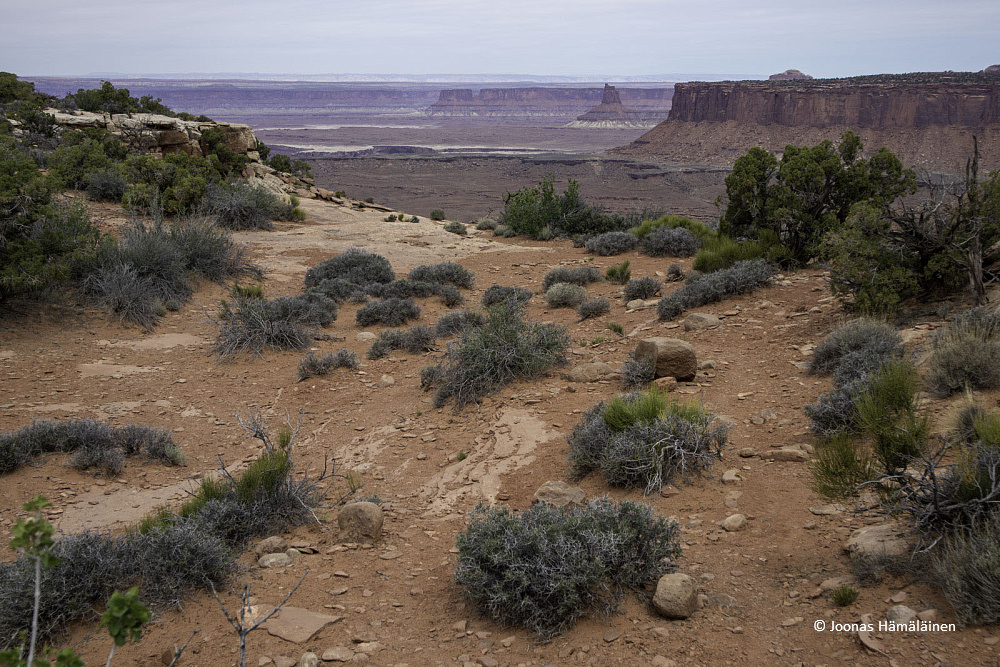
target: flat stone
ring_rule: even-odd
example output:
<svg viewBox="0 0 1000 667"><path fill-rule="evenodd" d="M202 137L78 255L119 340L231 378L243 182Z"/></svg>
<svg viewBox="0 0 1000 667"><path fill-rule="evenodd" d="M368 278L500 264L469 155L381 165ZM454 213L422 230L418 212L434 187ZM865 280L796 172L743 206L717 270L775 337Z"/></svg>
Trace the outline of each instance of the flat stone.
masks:
<svg viewBox="0 0 1000 667"><path fill-rule="evenodd" d="M589 383L613 377L617 375L617 371L607 363L601 362L593 362L574 366L565 376L566 379L573 382L580 382Z"/></svg>
<svg viewBox="0 0 1000 667"><path fill-rule="evenodd" d="M742 479L739 475L738 470L734 469L729 469L724 472L722 476L722 480L723 484L734 484L738 483Z"/></svg>
<svg viewBox="0 0 1000 667"><path fill-rule="evenodd" d="M319 667L319 658L316 654L311 652L308 652L303 654L298 663L297 667Z"/></svg>
<svg viewBox="0 0 1000 667"><path fill-rule="evenodd" d="M903 557L909 553L910 547L905 537L906 532L895 524L880 524L873 526L865 526L855 531L844 546L845 550L851 555L852 559L865 559L896 558Z"/></svg>
<svg viewBox="0 0 1000 667"><path fill-rule="evenodd" d="M267 554L261 557L258 562L258 566L264 568L273 568L286 567L292 564L292 559L285 553L273 553L271 554Z"/></svg>
<svg viewBox="0 0 1000 667"><path fill-rule="evenodd" d="M300 644L307 642L317 633L327 626L342 620L343 616L334 616L318 613L302 608L285 606L277 614L266 621L263 626L269 634L293 643Z"/></svg>
<svg viewBox="0 0 1000 667"><path fill-rule="evenodd" d="M255 548L255 553L259 556L270 554L283 552L287 550L288 546L286 540L279 536L274 536L263 539Z"/></svg>
<svg viewBox="0 0 1000 667"><path fill-rule="evenodd" d="M717 316L705 313L691 313L684 319L683 323L685 331L695 331L719 326L722 322Z"/></svg>
<svg viewBox="0 0 1000 667"><path fill-rule="evenodd" d="M586 503L586 494L581 488L570 485L562 481L546 481L536 491L533 497L532 504L543 502L558 508L563 508L571 505L583 507Z"/></svg>
<svg viewBox="0 0 1000 667"><path fill-rule="evenodd" d="M622 636L622 632L617 630L610 630L605 632L603 636L604 641L610 643L615 641Z"/></svg>
<svg viewBox="0 0 1000 667"><path fill-rule="evenodd" d="M338 646L339 647L330 648L324 651L322 655L322 660L325 662L347 662L351 661L354 655L354 651L346 647Z"/></svg>
<svg viewBox="0 0 1000 667"><path fill-rule="evenodd" d="M374 340L378 337L374 333L368 332L359 332L356 336L356 341L369 341Z"/></svg>
<svg viewBox="0 0 1000 667"><path fill-rule="evenodd" d="M378 383L378 387L383 388L394 386L396 380L390 375L382 374L380 379Z"/></svg>
<svg viewBox="0 0 1000 667"><path fill-rule="evenodd" d="M809 510L812 514L821 516L832 515L839 515L848 509L843 505L839 504L831 504L827 505L810 507Z"/></svg>
<svg viewBox="0 0 1000 667"><path fill-rule="evenodd" d="M886 620L893 623L900 624L906 624L908 623L917 617L917 612L914 610L904 605L896 605L891 607L886 614Z"/></svg>
<svg viewBox="0 0 1000 667"><path fill-rule="evenodd" d="M669 376L665 376L654 380L653 384L658 388L666 392L671 392L676 390L678 385L676 378Z"/></svg>
<svg viewBox="0 0 1000 667"><path fill-rule="evenodd" d="M809 456L806 452L799 449L789 449L782 448L767 451L762 457L770 460L784 462L804 462L809 460Z"/></svg>

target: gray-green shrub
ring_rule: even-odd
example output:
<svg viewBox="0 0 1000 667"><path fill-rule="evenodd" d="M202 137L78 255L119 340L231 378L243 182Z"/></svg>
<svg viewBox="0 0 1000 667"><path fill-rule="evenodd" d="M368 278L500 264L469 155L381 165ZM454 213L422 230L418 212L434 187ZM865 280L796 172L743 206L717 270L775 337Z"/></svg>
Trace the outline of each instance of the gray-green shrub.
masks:
<svg viewBox="0 0 1000 667"><path fill-rule="evenodd" d="M545 299L548 305L553 308L570 307L575 307L580 305L586 300L588 295L586 289L577 285L566 283L556 283L547 290L545 294Z"/></svg>
<svg viewBox="0 0 1000 667"><path fill-rule="evenodd" d="M676 257L686 257L694 255L701 247L702 241L689 230L681 227L675 228L660 227L652 231L641 239L640 246L643 253L655 257L671 256Z"/></svg>
<svg viewBox="0 0 1000 667"><path fill-rule="evenodd" d="M602 277L600 270L595 267L573 267L559 266L552 269L545 274L542 285L542 290L546 291L555 284L560 283L566 283L583 286L593 283L601 281Z"/></svg>
<svg viewBox="0 0 1000 667"><path fill-rule="evenodd" d="M608 300L604 298L599 298L586 301L580 304L577 309L577 313L581 321L604 315L610 312L610 304Z"/></svg>
<svg viewBox="0 0 1000 667"><path fill-rule="evenodd" d="M933 349L928 365L928 382L937 395L944 396L960 390L992 389L1000 386L1000 314L983 306L968 311L953 318L937 332L933 342Z"/></svg>
<svg viewBox="0 0 1000 667"><path fill-rule="evenodd" d="M638 243L638 239L634 236L626 232L613 231L597 235L591 238L586 242L585 246L588 251L600 256L611 256L620 254L634 249Z"/></svg>
<svg viewBox="0 0 1000 667"><path fill-rule="evenodd" d="M320 357L313 352L309 352L300 362L298 370L299 382L315 376L325 375L338 368L358 369L360 365L356 354L346 349L342 349L334 353L329 353Z"/></svg>
<svg viewBox="0 0 1000 667"><path fill-rule="evenodd" d="M511 286L505 286L494 284L485 291L480 301L484 307L489 307L503 302L512 300L522 304L526 303L535 295L532 291L526 288Z"/></svg>
<svg viewBox="0 0 1000 667"><path fill-rule="evenodd" d="M357 324L362 327L377 324L383 324L387 326L399 326L415 319L419 318L421 311L412 298L405 299L389 298L368 303L357 310L356 315Z"/></svg>
<svg viewBox="0 0 1000 667"><path fill-rule="evenodd" d="M374 283L389 283L396 279L389 260L381 256L355 247L351 247L341 253L319 263L307 271L305 277L305 287L312 287L318 286L324 281L341 279L355 285L364 286Z"/></svg>
<svg viewBox="0 0 1000 667"><path fill-rule="evenodd" d="M673 320L689 309L720 301L733 295L746 294L770 283L775 270L772 264L762 259L735 262L731 267L702 275L688 282L682 287L661 298L656 309L661 320Z"/></svg>
<svg viewBox="0 0 1000 667"><path fill-rule="evenodd" d="M438 336L450 336L463 330L468 327L482 326L486 321L484 316L480 313L476 311L466 310L461 310L447 313L441 316L436 324L436 332Z"/></svg>
<svg viewBox="0 0 1000 667"><path fill-rule="evenodd" d="M662 285L659 281L651 277L642 277L644 278L632 279L627 282L624 289L624 300L627 302L638 299L650 299L660 293Z"/></svg>
<svg viewBox="0 0 1000 667"><path fill-rule="evenodd" d="M449 283L461 288L471 289L476 281L473 273L456 262L449 261L431 265L421 265L411 270L407 276L409 280L443 284Z"/></svg>

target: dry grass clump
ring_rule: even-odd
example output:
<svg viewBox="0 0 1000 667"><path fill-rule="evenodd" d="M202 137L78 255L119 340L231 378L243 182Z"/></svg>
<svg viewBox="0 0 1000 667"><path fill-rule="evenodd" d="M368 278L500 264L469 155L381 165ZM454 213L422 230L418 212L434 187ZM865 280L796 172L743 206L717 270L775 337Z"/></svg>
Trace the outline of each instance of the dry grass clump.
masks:
<svg viewBox="0 0 1000 667"><path fill-rule="evenodd" d="M320 357L312 351L300 361L298 372L299 381L303 381L311 377L325 375L339 368L345 368L356 371L360 365L357 355L346 349L342 349L334 353L329 353Z"/></svg>

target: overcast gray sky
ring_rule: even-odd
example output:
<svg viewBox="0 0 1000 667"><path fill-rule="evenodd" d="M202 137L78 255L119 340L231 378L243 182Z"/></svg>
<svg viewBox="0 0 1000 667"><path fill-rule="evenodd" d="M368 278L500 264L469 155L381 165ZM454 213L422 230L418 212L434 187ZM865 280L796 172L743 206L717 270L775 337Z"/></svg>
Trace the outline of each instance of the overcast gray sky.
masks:
<svg viewBox="0 0 1000 667"><path fill-rule="evenodd" d="M0 0L3 28L0 43L0 69L24 75L79 75L93 73L257 72L266 73L507 73L585 75L642 75L674 72L767 74L794 67L816 76L935 70L977 70L1000 61L1000 0L509 0L489 2L467 0Z"/></svg>

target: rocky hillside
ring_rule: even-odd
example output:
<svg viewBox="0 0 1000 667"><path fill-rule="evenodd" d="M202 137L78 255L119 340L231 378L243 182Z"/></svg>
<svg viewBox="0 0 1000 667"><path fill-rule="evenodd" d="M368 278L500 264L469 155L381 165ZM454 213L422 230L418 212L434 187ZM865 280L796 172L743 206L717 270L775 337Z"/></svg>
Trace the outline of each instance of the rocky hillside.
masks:
<svg viewBox="0 0 1000 667"><path fill-rule="evenodd" d="M1000 77L985 73L965 75L934 74L836 79L677 83L669 119L620 152L635 155L657 155L684 161L727 164L749 147L757 144L779 152L787 143L814 143L825 138L834 139L847 129L860 133L869 147L886 145L908 164L922 169L950 171L960 168L971 149L971 135L978 134L987 164L996 165L1000 147Z"/></svg>

